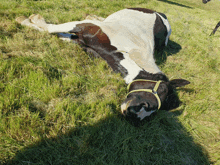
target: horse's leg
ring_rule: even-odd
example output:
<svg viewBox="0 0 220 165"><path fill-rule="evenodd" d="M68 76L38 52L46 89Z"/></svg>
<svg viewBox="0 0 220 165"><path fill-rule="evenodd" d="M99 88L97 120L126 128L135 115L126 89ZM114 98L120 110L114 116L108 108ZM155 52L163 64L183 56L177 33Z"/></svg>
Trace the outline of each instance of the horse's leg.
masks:
<svg viewBox="0 0 220 165"><path fill-rule="evenodd" d="M210 36L215 34L215 33L220 26L220 20L218 23L210 35Z"/></svg>
<svg viewBox="0 0 220 165"><path fill-rule="evenodd" d="M99 24L100 21L96 20L89 20L77 21L69 22L61 24L56 24L58 25L52 24L47 24L42 16L34 14L29 17L30 21L39 27L50 33L67 33L74 29L75 27L76 29L76 25L84 23L92 23Z"/></svg>
<svg viewBox="0 0 220 165"><path fill-rule="evenodd" d="M33 28L40 31L48 31L47 26L48 28L49 24L47 24L43 18L39 15L33 15L28 18L24 16L23 16L16 18L16 20L19 24ZM74 38L72 34L64 33L59 33L57 34L60 39L67 41L73 41Z"/></svg>
<svg viewBox="0 0 220 165"><path fill-rule="evenodd" d="M32 28L36 29L40 31L46 31L50 33L58 33L58 37L62 39L62 40L73 41L74 39L73 35L71 34L66 34L75 28L77 24L86 23L101 22L97 20L92 20L76 21L60 24L56 25L54 24L50 24L46 23L46 22L43 17L37 14L38 15L34 14L28 18L23 16L16 19L16 21L22 25L28 26Z"/></svg>
<svg viewBox="0 0 220 165"><path fill-rule="evenodd" d="M40 31L45 31L45 30L39 27L33 23L32 23L30 19L24 16L22 16L17 18L16 19L16 20L19 24L33 28Z"/></svg>

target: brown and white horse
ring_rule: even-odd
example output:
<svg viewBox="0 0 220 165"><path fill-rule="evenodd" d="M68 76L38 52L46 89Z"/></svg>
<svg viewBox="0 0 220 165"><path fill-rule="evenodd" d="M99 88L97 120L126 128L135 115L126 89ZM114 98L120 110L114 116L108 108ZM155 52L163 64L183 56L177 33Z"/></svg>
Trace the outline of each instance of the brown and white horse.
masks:
<svg viewBox="0 0 220 165"><path fill-rule="evenodd" d="M169 23L165 14L142 8L131 8L127 9L124 9L112 14L103 20L91 20L75 21L57 25L53 24L47 24L41 16L37 15L33 15L28 18L24 17L20 17L16 19L20 24L32 27L41 31L47 31L50 33L58 33L58 36L66 40L79 44L88 52L92 53L96 57L102 57L114 71L121 73L125 81L128 85L129 92L125 101L122 103L121 108L122 114L128 119L136 123L151 115L159 109L170 109L175 108L179 105L178 98L174 93L174 89L189 84L189 81L182 79L176 79L169 81L168 79L156 65L154 57L155 51L163 51L164 46L166 46L171 32L171 28Z"/></svg>

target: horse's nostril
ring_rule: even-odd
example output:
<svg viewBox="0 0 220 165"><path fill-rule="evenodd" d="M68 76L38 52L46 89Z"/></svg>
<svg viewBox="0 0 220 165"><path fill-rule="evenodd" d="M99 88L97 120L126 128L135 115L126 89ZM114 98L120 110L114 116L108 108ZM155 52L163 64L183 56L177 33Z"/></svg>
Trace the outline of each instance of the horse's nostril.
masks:
<svg viewBox="0 0 220 165"><path fill-rule="evenodd" d="M137 114L136 113L136 111L132 108L128 108L127 113L129 115Z"/></svg>

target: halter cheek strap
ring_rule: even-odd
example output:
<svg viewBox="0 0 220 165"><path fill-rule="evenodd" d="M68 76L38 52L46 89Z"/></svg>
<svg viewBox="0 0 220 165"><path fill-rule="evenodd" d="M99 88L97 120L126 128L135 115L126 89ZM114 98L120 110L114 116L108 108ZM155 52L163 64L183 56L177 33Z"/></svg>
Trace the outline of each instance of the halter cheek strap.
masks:
<svg viewBox="0 0 220 165"><path fill-rule="evenodd" d="M153 94L156 98L158 102L158 109L160 109L161 105L161 101L157 93L158 88L161 82L163 81L159 80L160 81L147 80L138 79L133 81L127 86L128 91L129 90L132 83L138 81L143 81L154 82L156 83L153 89L139 89L130 91L127 95L127 96L132 93L137 92L148 92Z"/></svg>

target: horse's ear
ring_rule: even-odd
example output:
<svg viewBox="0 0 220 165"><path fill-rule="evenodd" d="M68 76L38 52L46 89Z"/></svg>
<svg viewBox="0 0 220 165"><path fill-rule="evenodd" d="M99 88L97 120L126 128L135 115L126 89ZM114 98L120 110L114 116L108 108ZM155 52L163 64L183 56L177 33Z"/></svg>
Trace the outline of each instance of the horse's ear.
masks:
<svg viewBox="0 0 220 165"><path fill-rule="evenodd" d="M190 82L184 79L174 79L169 82L169 83L173 88L185 86L185 85L190 84Z"/></svg>

